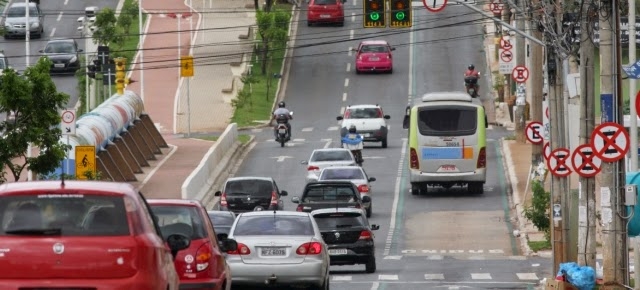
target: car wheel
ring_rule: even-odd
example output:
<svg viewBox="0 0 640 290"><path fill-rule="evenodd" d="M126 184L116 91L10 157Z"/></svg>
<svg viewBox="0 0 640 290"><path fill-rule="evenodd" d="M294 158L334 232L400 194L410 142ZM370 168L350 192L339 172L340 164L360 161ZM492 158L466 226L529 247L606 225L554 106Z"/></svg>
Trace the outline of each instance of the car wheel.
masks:
<svg viewBox="0 0 640 290"><path fill-rule="evenodd" d="M312 22L308 21L307 22L308 27L311 27L312 26Z"/></svg>
<svg viewBox="0 0 640 290"><path fill-rule="evenodd" d="M371 201L369 208L366 209L366 217L369 218L370 218L372 214L372 210L373 206Z"/></svg>
<svg viewBox="0 0 640 290"><path fill-rule="evenodd" d="M382 142L382 148L386 148L388 147L387 140L388 139L383 139Z"/></svg>
<svg viewBox="0 0 640 290"><path fill-rule="evenodd" d="M373 254L369 259L365 266L365 269L366 273L374 273L376 270L376 264L375 257Z"/></svg>
<svg viewBox="0 0 640 290"><path fill-rule="evenodd" d="M483 183L479 182L472 182L474 183L470 183L467 185L467 189L470 194L483 194L484 192L484 188Z"/></svg>

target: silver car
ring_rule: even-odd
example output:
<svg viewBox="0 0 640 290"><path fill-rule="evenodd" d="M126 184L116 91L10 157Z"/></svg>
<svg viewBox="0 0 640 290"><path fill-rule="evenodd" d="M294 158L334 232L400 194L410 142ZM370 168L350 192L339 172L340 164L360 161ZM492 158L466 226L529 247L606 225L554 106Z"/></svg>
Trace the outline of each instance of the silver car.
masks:
<svg viewBox="0 0 640 290"><path fill-rule="evenodd" d="M311 286L311 289L329 289L330 278L329 269L330 261L327 246L314 219L309 213L286 211L256 211L239 214L236 219L228 237L237 241L237 249L233 251L228 251L227 260L233 274L233 285L284 285L288 286L295 285Z"/></svg>
<svg viewBox="0 0 640 290"><path fill-rule="evenodd" d="M375 177L369 177L361 166L333 166L325 168L321 171L317 180L320 181L332 181L339 180L350 181L356 185L361 196L361 197L368 196L372 199L372 187L371 182L377 181ZM364 203L367 218L371 217L372 213L372 201Z"/></svg>
<svg viewBox="0 0 640 290"><path fill-rule="evenodd" d="M4 36L5 39L18 36L18 37L25 36L26 32L26 6L24 2L13 2L4 16L3 24L5 33ZM29 1L29 25L30 37L35 38L40 38L44 32L44 16L38 4Z"/></svg>
<svg viewBox="0 0 640 290"><path fill-rule="evenodd" d="M357 165L354 157L350 150L342 148L327 148L325 149L317 149L312 152L308 161L302 161L302 165L307 165L308 174L306 178L307 183L317 181L317 179L321 170L327 167L334 166L344 166Z"/></svg>

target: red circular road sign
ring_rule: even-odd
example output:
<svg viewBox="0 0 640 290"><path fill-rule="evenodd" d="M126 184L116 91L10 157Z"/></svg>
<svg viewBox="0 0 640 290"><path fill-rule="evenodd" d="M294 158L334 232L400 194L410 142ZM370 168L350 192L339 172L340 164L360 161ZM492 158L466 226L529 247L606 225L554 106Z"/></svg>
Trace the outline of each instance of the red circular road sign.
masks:
<svg viewBox="0 0 640 290"><path fill-rule="evenodd" d="M635 106L637 114L639 111L640 113L640 91L638 91L637 95L636 93L636 97Z"/></svg>
<svg viewBox="0 0 640 290"><path fill-rule="evenodd" d="M500 3L497 1L490 3L490 10L495 14L500 14L502 11L504 7L504 4Z"/></svg>
<svg viewBox="0 0 640 290"><path fill-rule="evenodd" d="M505 62L510 62L513 58L513 54L508 50L503 50L500 55L501 60Z"/></svg>
<svg viewBox="0 0 640 290"><path fill-rule="evenodd" d="M549 157L551 154L552 149L551 151L550 143L548 142L546 142L543 146L542 153L545 160L546 161L548 162Z"/></svg>
<svg viewBox="0 0 640 290"><path fill-rule="evenodd" d="M422 0L424 6L428 11L433 12L439 12L443 10L446 7L448 0Z"/></svg>
<svg viewBox="0 0 640 290"><path fill-rule="evenodd" d="M545 111L546 118L549 119L550 117L549 108L547 107Z"/></svg>
<svg viewBox="0 0 640 290"><path fill-rule="evenodd" d="M599 157L606 162L614 162L622 159L629 150L630 146L630 141L628 133L622 125L610 122L606 122L596 127L591 135L591 144L594 150L595 155Z"/></svg>
<svg viewBox="0 0 640 290"><path fill-rule="evenodd" d="M547 161L547 165L551 173L556 176L561 177L565 177L571 174L572 171L568 164L569 159L571 154L569 150L565 148L557 148L551 152L549 157Z"/></svg>
<svg viewBox="0 0 640 290"><path fill-rule="evenodd" d="M589 144L584 144L577 147L574 151L571 159L573 167L576 173L583 177L593 177L598 174L601 170L602 161L599 157L595 155L593 147Z"/></svg>
<svg viewBox="0 0 640 290"><path fill-rule="evenodd" d="M543 137L541 133L544 129L542 123L534 121L528 124L525 129L525 135L528 141L532 143L533 144L541 144L543 141Z"/></svg>
<svg viewBox="0 0 640 290"><path fill-rule="evenodd" d="M512 78L515 82L520 83L525 83L529 76L529 70L524 66L516 66L512 71Z"/></svg>
<svg viewBox="0 0 640 290"><path fill-rule="evenodd" d="M68 124L72 123L75 119L75 115L73 111L70 111L66 110L68 111L63 111L61 118L64 123Z"/></svg>
<svg viewBox="0 0 640 290"><path fill-rule="evenodd" d="M513 47L510 40L504 38L504 35L500 40L500 48L507 50L509 50L513 48Z"/></svg>

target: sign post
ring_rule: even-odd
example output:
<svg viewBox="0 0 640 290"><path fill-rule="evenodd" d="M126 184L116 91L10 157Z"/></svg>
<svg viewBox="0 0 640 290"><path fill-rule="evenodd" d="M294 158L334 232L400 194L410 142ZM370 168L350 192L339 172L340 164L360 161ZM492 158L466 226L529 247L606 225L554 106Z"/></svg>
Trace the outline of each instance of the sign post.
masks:
<svg viewBox="0 0 640 290"><path fill-rule="evenodd" d="M61 112L61 121L60 125L62 133L62 135L67 137L67 147L70 143L69 136L76 134L76 109L66 109ZM64 163L68 163L69 157L69 151L67 151L66 158L62 164L63 168L63 174L69 174L69 169L70 165Z"/></svg>
<svg viewBox="0 0 640 290"><path fill-rule="evenodd" d="M565 148L558 148L553 150L550 155L547 161L547 165L549 169L552 174L558 177L566 177L570 175L572 171L568 164L571 155L569 150Z"/></svg>
<svg viewBox="0 0 640 290"><path fill-rule="evenodd" d="M181 59L181 67L180 71L181 77L187 78L187 119L188 117L187 123L188 127L187 134L188 139L191 133L191 119L190 96L190 78L194 76L193 56L189 55L190 56L183 56Z"/></svg>
<svg viewBox="0 0 640 290"><path fill-rule="evenodd" d="M84 180L89 179L84 175L88 170L95 178L97 169L96 162L96 150L95 146L88 145L90 146L75 146L75 157L76 175L76 179L80 180Z"/></svg>

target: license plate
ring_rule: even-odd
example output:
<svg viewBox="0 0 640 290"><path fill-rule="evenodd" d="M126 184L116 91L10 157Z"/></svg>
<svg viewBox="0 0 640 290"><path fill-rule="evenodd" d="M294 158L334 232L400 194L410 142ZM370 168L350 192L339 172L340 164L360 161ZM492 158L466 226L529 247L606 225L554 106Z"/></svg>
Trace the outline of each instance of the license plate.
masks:
<svg viewBox="0 0 640 290"><path fill-rule="evenodd" d="M278 129L278 133L281 134L285 134L286 133L286 129Z"/></svg>
<svg viewBox="0 0 640 290"><path fill-rule="evenodd" d="M327 19L325 18L329 18L332 16L330 15L320 15L320 18Z"/></svg>
<svg viewBox="0 0 640 290"><path fill-rule="evenodd" d="M54 67L59 68L63 68L66 66L63 64L54 64Z"/></svg>
<svg viewBox="0 0 640 290"><path fill-rule="evenodd" d="M261 251L261 255L264 256L284 256L286 255L286 251L285 248L262 248Z"/></svg>
<svg viewBox="0 0 640 290"><path fill-rule="evenodd" d="M369 61L378 61L381 60L377 57L371 57L370 56Z"/></svg>
<svg viewBox="0 0 640 290"><path fill-rule="evenodd" d="M438 172L459 172L459 171L455 165L442 165L438 170Z"/></svg>
<svg viewBox="0 0 640 290"><path fill-rule="evenodd" d="M330 255L346 255L348 253L346 249L329 249L328 251Z"/></svg>

